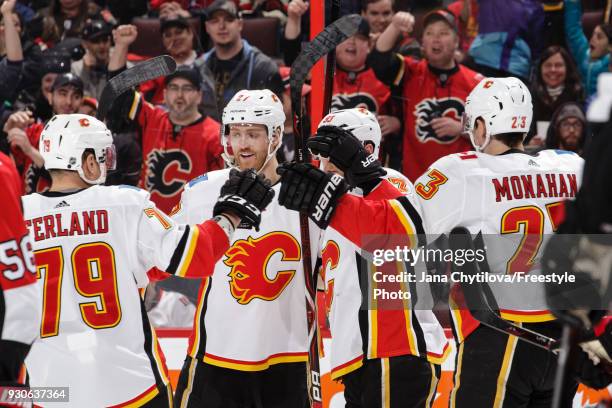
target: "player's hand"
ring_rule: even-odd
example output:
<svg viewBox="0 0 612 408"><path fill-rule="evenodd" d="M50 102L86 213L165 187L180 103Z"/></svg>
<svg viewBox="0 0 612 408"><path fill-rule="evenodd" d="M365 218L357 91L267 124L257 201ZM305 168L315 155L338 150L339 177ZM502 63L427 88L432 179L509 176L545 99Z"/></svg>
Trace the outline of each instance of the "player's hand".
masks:
<svg viewBox="0 0 612 408"><path fill-rule="evenodd" d="M274 196L274 192L271 186L271 182L251 169L243 171L231 169L229 178L221 189L220 196L212 211L214 216L224 213L232 214L240 218L242 223L249 228L255 228L258 232L261 219L261 213L272 200Z"/></svg>
<svg viewBox="0 0 612 408"><path fill-rule="evenodd" d="M347 185L342 177L333 173L326 173L310 164L290 162L281 164L277 169L277 173L281 176L281 188L279 196L279 203L289 209L307 213L310 219L322 229L327 228L337 204L338 199L347 192Z"/></svg>
<svg viewBox="0 0 612 408"><path fill-rule="evenodd" d="M2 15L6 15L12 13L14 9L16 2L16 0L4 0L4 1L0 7L0 12Z"/></svg>
<svg viewBox="0 0 612 408"><path fill-rule="evenodd" d="M7 139L10 144L12 148L16 147L22 150L25 154L29 156L31 151L33 147L30 142L27 135L24 130L16 127L11 129L7 133Z"/></svg>
<svg viewBox="0 0 612 408"><path fill-rule="evenodd" d="M449 117L439 117L431 120L431 125L433 130L438 137L451 136L458 136L462 134L462 129L461 122Z"/></svg>
<svg viewBox="0 0 612 408"><path fill-rule="evenodd" d="M289 3L287 11L289 19L296 19L298 20L308 11L309 7L309 3L302 0L293 0Z"/></svg>
<svg viewBox="0 0 612 408"><path fill-rule="evenodd" d="M404 34L410 34L413 30L415 22L414 16L408 12L400 11L395 13L392 18L391 23L398 31Z"/></svg>
<svg viewBox="0 0 612 408"><path fill-rule="evenodd" d="M401 130L401 125L400 121L397 117L393 116L385 115L378 115L377 119L381 129L381 134L383 137L392 134L399 134L400 128Z"/></svg>
<svg viewBox="0 0 612 408"><path fill-rule="evenodd" d="M370 155L365 149L361 141L356 138L350 131L334 126L322 126L317 129L317 134L312 137L308 140L307 145L313 154L328 158L337 167L344 172L347 183L352 187L364 187L372 182L377 182L386 173L381 164L374 155Z"/></svg>
<svg viewBox="0 0 612 408"><path fill-rule="evenodd" d="M34 122L31 112L27 111L17 111L10 115L5 123L4 127L4 131L8 133L9 130L14 128L25 129Z"/></svg>
<svg viewBox="0 0 612 408"><path fill-rule="evenodd" d="M128 24L126 25L121 25L113 30L113 39L116 46L121 46L126 48L136 40L138 33L137 27L134 25Z"/></svg>

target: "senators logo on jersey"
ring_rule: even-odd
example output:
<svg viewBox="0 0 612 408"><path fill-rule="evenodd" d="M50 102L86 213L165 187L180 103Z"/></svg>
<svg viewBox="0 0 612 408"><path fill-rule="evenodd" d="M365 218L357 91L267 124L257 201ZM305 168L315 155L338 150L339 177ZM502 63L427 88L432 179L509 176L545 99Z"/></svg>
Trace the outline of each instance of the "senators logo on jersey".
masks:
<svg viewBox="0 0 612 408"><path fill-rule="evenodd" d="M188 155L181 150L177 149L173 149L165 151L154 149L148 155L146 160L147 164L146 184L145 189L151 192L156 192L161 195L166 197L173 196L180 192L186 181L190 179L190 175L192 168L192 163Z"/></svg>
<svg viewBox="0 0 612 408"><path fill-rule="evenodd" d="M416 118L416 125L415 133L418 139L423 143L430 140L438 143L445 144L454 142L458 136L437 136L431 125L431 120L435 118L446 117L450 117L459 121L464 111L464 104L461 99L453 97L448 98L425 98L415 106L414 114Z"/></svg>
<svg viewBox="0 0 612 408"><path fill-rule="evenodd" d="M298 241L290 234L278 231L269 233L259 238L250 237L246 240L237 240L226 253L225 264L232 269L228 275L231 279L229 283L232 296L237 300L239 304L245 305L257 298L262 300L271 301L277 299L290 282L296 273L296 269L276 270L269 264L279 264L278 255L280 255L280 262L300 261L301 257L301 250Z"/></svg>

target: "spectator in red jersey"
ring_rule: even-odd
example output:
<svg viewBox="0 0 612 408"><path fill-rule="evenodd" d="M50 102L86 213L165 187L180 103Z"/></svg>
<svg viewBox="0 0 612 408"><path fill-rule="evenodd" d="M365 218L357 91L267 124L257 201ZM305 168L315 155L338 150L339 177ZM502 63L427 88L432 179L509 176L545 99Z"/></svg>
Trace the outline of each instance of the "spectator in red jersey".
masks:
<svg viewBox="0 0 612 408"><path fill-rule="evenodd" d="M11 149L12 154L18 169L24 181L24 189L26 193L39 192L47 190L50 184L50 177L43 167L44 162L38 150L40 135L44 126L43 121L35 121L30 111L19 111L10 115L4 126ZM82 104L84 84L79 77L71 73L57 75L54 81L49 96L49 103L54 114L65 114L78 112Z"/></svg>
<svg viewBox="0 0 612 408"><path fill-rule="evenodd" d="M198 70L192 67L180 66L176 72L166 77L164 83L164 99L169 111L162 109L142 100L140 94L132 91L125 94L116 101L109 115L108 126L114 131L122 130L123 122L134 122L138 125L141 135L143 164L139 186L151 192L151 199L159 208L167 213L178 203L185 183L190 180L209 171L223 168L223 161L221 155L223 149L220 143L220 126L218 122L202 114L197 108L202 96L202 79ZM137 37L136 27L129 25L123 25L114 30L115 51L111 56L109 67L110 75L116 74L125 68L128 47Z"/></svg>
<svg viewBox="0 0 612 408"><path fill-rule="evenodd" d="M431 12L425 16L422 43L424 59L420 61L394 54L391 50L402 32L411 32L414 26L414 17L408 12L399 12L394 15L392 22L379 38L369 60L370 64L381 81L389 86L393 85L402 87L404 121L402 163L403 173L412 181L416 180L435 160L446 155L471 149L470 141L462 134L460 118L464 110L465 99L475 85L482 79L481 75L457 63L454 58L459 42L454 16L448 10L440 9Z"/></svg>
<svg viewBox="0 0 612 408"><path fill-rule="evenodd" d="M478 32L478 4L477 0L457 0L447 6L448 10L454 15L457 22L457 25L459 37L459 48L457 52L457 60L461 62L464 60L471 45Z"/></svg>
<svg viewBox="0 0 612 408"><path fill-rule="evenodd" d="M162 41L166 53L174 58L178 65L193 66L195 61L198 56L199 44L196 36L188 20L182 17L176 16L169 16L166 18L162 18L160 26ZM161 78L145 82L140 85L140 90L147 100L156 105L164 104L164 80L162 76Z"/></svg>

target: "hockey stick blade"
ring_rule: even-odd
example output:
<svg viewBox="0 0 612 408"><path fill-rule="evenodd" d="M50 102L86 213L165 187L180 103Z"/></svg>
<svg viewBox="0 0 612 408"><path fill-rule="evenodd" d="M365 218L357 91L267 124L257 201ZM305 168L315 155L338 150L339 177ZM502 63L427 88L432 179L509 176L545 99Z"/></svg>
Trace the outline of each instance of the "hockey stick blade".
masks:
<svg viewBox="0 0 612 408"><path fill-rule="evenodd" d="M176 63L174 59L167 55L162 55L138 64L122 72L108 81L103 90L99 100L96 118L100 120L105 119L115 99L129 89L149 80L168 75L172 73L176 70Z"/></svg>
<svg viewBox="0 0 612 408"><path fill-rule="evenodd" d="M292 65L290 77L290 82L292 109L295 114L301 114L302 110L301 101L301 90L311 70L316 63L337 47L342 42L357 32L362 17L356 14L352 14L343 17L337 20L328 26L322 31L309 43L305 46Z"/></svg>
<svg viewBox="0 0 612 408"><path fill-rule="evenodd" d="M493 294L487 296L487 292L491 293L486 283L479 282L475 279L473 283L461 285L467 306L473 317L483 324L491 328L516 337L551 352L556 353L560 346L559 341L536 332L514 324L501 318L495 311L498 308L493 299L489 300ZM449 246L453 251L460 250L468 250L475 251L475 245L470 233L465 227L456 227L451 232L449 240ZM456 268L461 270L465 275L476 276L480 273L480 266L475 260L472 262L466 262L461 266L455 265ZM482 236L480 232L475 240L482 240ZM477 245L481 248L485 245Z"/></svg>

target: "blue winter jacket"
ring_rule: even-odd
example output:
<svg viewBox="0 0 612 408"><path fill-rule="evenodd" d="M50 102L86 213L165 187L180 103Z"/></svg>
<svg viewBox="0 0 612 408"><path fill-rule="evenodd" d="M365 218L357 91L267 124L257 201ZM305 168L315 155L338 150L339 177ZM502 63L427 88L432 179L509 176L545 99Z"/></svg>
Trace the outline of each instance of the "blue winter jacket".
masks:
<svg viewBox="0 0 612 408"><path fill-rule="evenodd" d="M538 58L543 46L542 35L544 24L544 13L541 2L535 0L480 0L478 17L479 31L468 52L478 64L504 71L528 79L532 62Z"/></svg>
<svg viewBox="0 0 612 408"><path fill-rule="evenodd" d="M580 73L587 96L588 97L596 92L597 78L601 72L608 72L609 54L608 54L596 60L591 60L589 42L584 33L581 22L581 4L579 0L564 0L564 16L566 41Z"/></svg>

